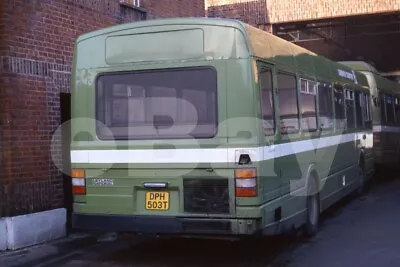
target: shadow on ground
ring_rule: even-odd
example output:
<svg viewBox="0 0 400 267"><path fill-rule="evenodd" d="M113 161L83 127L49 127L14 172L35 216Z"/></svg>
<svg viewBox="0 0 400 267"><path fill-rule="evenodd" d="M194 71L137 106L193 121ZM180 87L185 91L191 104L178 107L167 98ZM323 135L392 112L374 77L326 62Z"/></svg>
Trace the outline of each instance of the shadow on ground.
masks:
<svg viewBox="0 0 400 267"><path fill-rule="evenodd" d="M286 237L273 237L271 238L262 238L258 239L237 241L196 239L174 238L163 238L146 242L117 252L103 256L98 260L116 263L123 265L135 262L135 266L165 266L169 267L188 266L203 266L211 267L216 266L220 267L225 266L261 266L265 267L267 262L272 260L292 242Z"/></svg>

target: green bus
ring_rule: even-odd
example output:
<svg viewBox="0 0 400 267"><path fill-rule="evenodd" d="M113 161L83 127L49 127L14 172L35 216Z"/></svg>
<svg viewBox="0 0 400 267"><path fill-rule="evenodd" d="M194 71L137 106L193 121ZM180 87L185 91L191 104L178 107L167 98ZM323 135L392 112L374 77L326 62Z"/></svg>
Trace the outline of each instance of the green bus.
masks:
<svg viewBox="0 0 400 267"><path fill-rule="evenodd" d="M84 34L77 39L73 61L71 133L71 174L74 198L72 220L77 229L172 235L243 237L265 235L279 235L295 229L301 230L309 237L318 229L320 213L345 196L353 193L360 194L374 171L372 144L373 131L369 84L365 75L339 63L331 61L266 32L236 20L203 18L176 18L144 21L119 25Z"/></svg>
<svg viewBox="0 0 400 267"><path fill-rule="evenodd" d="M347 65L353 69L363 73L367 76L372 98L373 128L374 135L373 140L375 162L376 164L376 169L381 169L389 167L396 167L400 162L400 84L387 78L382 76L375 68L366 62L358 61L345 61L340 63Z"/></svg>

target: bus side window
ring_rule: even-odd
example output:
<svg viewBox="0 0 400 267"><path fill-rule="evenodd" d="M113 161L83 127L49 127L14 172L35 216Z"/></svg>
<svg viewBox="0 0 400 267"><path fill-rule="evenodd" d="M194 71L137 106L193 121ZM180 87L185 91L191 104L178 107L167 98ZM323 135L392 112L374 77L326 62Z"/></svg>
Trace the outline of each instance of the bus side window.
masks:
<svg viewBox="0 0 400 267"><path fill-rule="evenodd" d="M370 94L368 93L363 93L364 99L364 125L367 129L368 128L372 127L372 120L371 109L370 98Z"/></svg>
<svg viewBox="0 0 400 267"><path fill-rule="evenodd" d="M299 111L297 97L297 80L295 75L279 72L277 75L277 82L279 103L279 107L281 127L281 133L284 134L291 133L295 133L299 131Z"/></svg>
<svg viewBox="0 0 400 267"><path fill-rule="evenodd" d="M369 93L367 95L367 99L368 115L367 113L368 117L368 121L371 122L371 126L372 124L372 117L371 102L371 97Z"/></svg>
<svg viewBox="0 0 400 267"><path fill-rule="evenodd" d="M347 124L347 128L350 129L354 128L355 127L354 108L355 108L354 101L354 91L350 89L345 89L345 104Z"/></svg>
<svg viewBox="0 0 400 267"><path fill-rule="evenodd" d="M346 125L345 108L343 86L341 85L335 84L334 87L334 91L335 111L335 119L336 129L344 129L345 125Z"/></svg>
<svg viewBox="0 0 400 267"><path fill-rule="evenodd" d="M379 93L380 109L380 113L381 117L382 125L386 125L387 123L386 111L385 106L386 108L385 101L385 97L384 93L380 92L382 93Z"/></svg>
<svg viewBox="0 0 400 267"><path fill-rule="evenodd" d="M385 94L386 113L387 124L390 125L394 125L395 123L395 119L393 97L392 95Z"/></svg>
<svg viewBox="0 0 400 267"><path fill-rule="evenodd" d="M395 99L395 109L396 121L398 127L400 124L400 97L398 96L396 96Z"/></svg>
<svg viewBox="0 0 400 267"><path fill-rule="evenodd" d="M272 92L273 92L272 73L271 69L266 68L262 68L259 74L259 78L261 91L261 106L263 125L264 133L267 135L274 135L276 127L275 118L275 114L274 109L275 107Z"/></svg>
<svg viewBox="0 0 400 267"><path fill-rule="evenodd" d="M315 131L317 128L317 123L316 100L316 83L312 80L300 78L300 93L302 116L302 129L307 132Z"/></svg>
<svg viewBox="0 0 400 267"><path fill-rule="evenodd" d="M332 91L329 84L324 82L319 82L318 85L318 93L319 115L319 128L324 129L332 129L333 127L333 119L334 115L333 108L333 104Z"/></svg>
<svg viewBox="0 0 400 267"><path fill-rule="evenodd" d="M354 92L356 115L356 128L361 128L363 127L364 117L363 111L363 107L365 104L365 99L363 93L357 90L354 91Z"/></svg>

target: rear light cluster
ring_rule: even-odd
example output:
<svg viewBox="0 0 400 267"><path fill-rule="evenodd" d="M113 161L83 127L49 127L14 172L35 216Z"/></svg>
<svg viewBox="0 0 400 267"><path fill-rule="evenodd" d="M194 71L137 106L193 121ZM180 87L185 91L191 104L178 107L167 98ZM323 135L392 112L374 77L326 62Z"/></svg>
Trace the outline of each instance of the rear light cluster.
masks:
<svg viewBox="0 0 400 267"><path fill-rule="evenodd" d="M80 169L73 169L71 172L73 194L78 195L85 195L86 193L86 186L85 175L85 171Z"/></svg>
<svg viewBox="0 0 400 267"><path fill-rule="evenodd" d="M235 178L236 196L239 197L256 197L257 195L257 176L256 169L254 168L238 168L240 169L235 169Z"/></svg>

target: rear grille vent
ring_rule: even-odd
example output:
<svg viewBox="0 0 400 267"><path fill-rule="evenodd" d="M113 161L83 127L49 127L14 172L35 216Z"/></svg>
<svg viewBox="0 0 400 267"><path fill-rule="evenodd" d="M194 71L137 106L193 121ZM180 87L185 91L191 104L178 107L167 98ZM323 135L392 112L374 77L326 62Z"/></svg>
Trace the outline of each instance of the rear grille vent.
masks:
<svg viewBox="0 0 400 267"><path fill-rule="evenodd" d="M221 214L225 214L229 213L230 209L228 181L228 179L184 179L184 208L185 212L196 213Z"/></svg>

